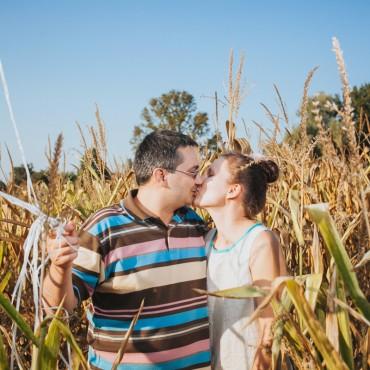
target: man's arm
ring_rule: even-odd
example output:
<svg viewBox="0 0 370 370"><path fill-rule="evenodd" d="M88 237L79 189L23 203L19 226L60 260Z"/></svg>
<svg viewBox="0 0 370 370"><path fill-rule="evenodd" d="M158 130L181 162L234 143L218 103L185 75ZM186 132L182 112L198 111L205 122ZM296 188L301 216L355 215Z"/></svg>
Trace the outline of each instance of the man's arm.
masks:
<svg viewBox="0 0 370 370"><path fill-rule="evenodd" d="M73 223L70 223L65 226L64 238L60 241L50 237L47 238L47 249L51 260L51 264L43 283L42 293L46 311L48 313L54 312L47 307L58 307L65 296L63 306L68 312L72 312L77 305L78 301L73 291L72 278L72 266L73 262L77 256L77 248L79 239Z"/></svg>

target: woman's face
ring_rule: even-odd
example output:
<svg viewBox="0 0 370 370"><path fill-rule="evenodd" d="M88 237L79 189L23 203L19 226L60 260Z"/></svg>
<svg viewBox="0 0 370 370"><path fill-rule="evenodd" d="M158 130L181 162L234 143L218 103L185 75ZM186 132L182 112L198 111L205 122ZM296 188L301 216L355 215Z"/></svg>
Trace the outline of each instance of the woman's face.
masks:
<svg viewBox="0 0 370 370"><path fill-rule="evenodd" d="M231 185L230 180L231 176L229 168L228 162L225 158L220 158L215 160L207 170L203 177L203 180L198 190L194 203L195 206L204 208L219 207L224 205L226 200L226 195Z"/></svg>

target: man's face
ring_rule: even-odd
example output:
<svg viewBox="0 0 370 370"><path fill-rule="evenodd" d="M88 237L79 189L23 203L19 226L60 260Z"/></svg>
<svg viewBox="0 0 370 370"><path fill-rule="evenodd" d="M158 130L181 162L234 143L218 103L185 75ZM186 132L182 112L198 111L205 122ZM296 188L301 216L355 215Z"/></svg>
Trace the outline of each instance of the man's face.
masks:
<svg viewBox="0 0 370 370"><path fill-rule="evenodd" d="M182 161L173 172L168 172L167 177L167 181L170 193L169 195L177 207L177 208L186 205L191 205L196 195L197 188L196 183L200 162L199 155L199 151L197 147L188 146L186 147L180 147L176 152L182 157Z"/></svg>

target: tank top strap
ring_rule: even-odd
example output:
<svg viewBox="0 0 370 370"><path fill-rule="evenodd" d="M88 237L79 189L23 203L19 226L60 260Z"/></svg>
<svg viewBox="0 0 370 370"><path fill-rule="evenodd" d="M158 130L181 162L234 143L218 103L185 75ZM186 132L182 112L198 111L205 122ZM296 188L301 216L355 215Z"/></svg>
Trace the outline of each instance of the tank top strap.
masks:
<svg viewBox="0 0 370 370"><path fill-rule="evenodd" d="M244 258L249 257L249 251L255 239L261 231L270 230L266 226L258 222L247 229L244 235L230 247L224 250L220 251L214 251L220 253L227 253L234 252L240 253L240 249L242 249L243 253L247 253L247 255L244 255ZM209 231L205 237L205 243L206 251L207 259L212 251L214 247L213 243L217 232L217 228L214 228Z"/></svg>

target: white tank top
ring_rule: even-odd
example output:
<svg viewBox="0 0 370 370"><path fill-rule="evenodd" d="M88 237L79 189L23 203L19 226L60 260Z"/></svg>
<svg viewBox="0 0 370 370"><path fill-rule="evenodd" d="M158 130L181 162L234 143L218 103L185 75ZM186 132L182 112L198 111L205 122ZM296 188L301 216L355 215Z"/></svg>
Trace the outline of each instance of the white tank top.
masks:
<svg viewBox="0 0 370 370"><path fill-rule="evenodd" d="M251 370L259 336L256 320L245 328L246 321L255 309L255 303L253 298L245 299L236 299L218 298L209 296L208 300L212 354L212 369L237 370ZM214 291L237 287L252 283L252 279L249 264L250 251L254 241L259 233L269 229L258 223L251 226L238 241L228 248L223 250L216 250L213 245L213 240L217 229L211 229L206 238L208 260L207 267L207 291Z"/></svg>

